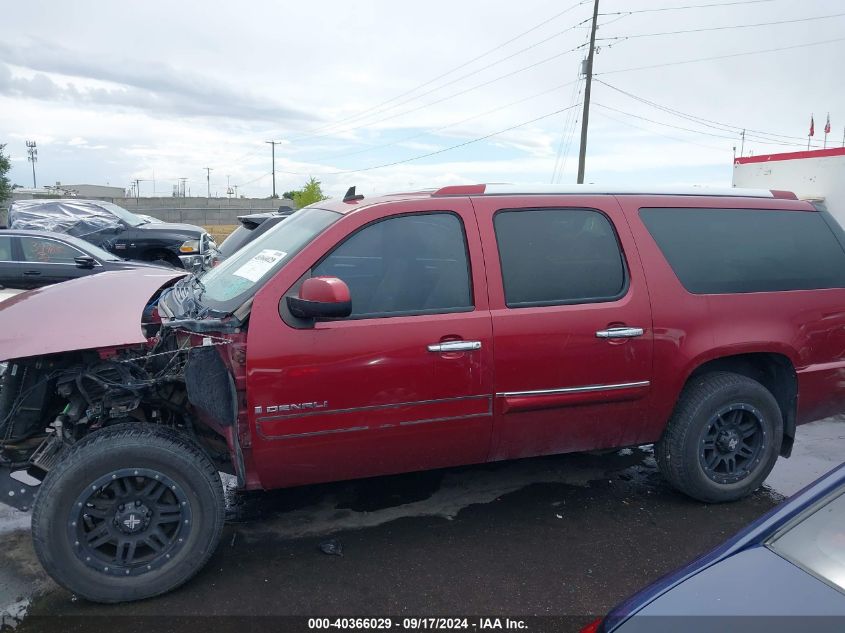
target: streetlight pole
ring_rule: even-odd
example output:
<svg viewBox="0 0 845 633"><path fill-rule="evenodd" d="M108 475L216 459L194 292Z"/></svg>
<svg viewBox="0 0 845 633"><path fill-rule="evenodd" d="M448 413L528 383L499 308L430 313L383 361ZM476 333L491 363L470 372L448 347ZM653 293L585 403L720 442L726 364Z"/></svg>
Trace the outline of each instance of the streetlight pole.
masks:
<svg viewBox="0 0 845 633"><path fill-rule="evenodd" d="M280 144L280 141L274 141L265 141L265 143L271 144L272 175L272 197L275 198L277 197L276 192L275 166L275 145Z"/></svg>

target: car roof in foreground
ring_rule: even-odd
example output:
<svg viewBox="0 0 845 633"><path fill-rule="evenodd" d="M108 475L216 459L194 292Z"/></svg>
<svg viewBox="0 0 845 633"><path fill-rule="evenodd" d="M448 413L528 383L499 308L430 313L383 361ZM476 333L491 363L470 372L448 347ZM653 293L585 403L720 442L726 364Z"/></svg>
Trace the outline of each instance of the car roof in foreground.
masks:
<svg viewBox="0 0 845 633"><path fill-rule="evenodd" d="M607 631L611 631L667 593L699 574L732 557L755 548L763 544L778 531L817 503L845 486L845 462L804 488L728 540L706 554L674 572L667 575L641 590L614 608L605 619ZM803 575L822 586L828 588L822 582L816 580L806 572L800 571ZM792 565L767 549L765 553Z"/></svg>
<svg viewBox="0 0 845 633"><path fill-rule="evenodd" d="M311 206L344 214L378 204L393 202L435 198L505 196L596 196L600 195L617 196L631 196L687 198L732 198L798 202L797 196L793 192L774 190L721 187L669 186L653 186L649 187L598 185L473 184L475 185L454 185L445 187L419 190L346 200L334 199L316 203ZM810 203L803 203L800 208L811 208Z"/></svg>

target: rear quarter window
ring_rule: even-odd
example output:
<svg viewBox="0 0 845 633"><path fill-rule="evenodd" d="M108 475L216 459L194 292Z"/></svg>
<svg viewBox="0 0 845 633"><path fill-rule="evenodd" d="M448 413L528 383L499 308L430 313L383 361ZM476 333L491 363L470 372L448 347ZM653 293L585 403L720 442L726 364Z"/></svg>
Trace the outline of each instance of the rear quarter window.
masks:
<svg viewBox="0 0 845 633"><path fill-rule="evenodd" d="M808 211L729 209L649 208L640 210L640 217L683 286L693 294L744 293L835 288L845 288L845 252L820 213Z"/></svg>

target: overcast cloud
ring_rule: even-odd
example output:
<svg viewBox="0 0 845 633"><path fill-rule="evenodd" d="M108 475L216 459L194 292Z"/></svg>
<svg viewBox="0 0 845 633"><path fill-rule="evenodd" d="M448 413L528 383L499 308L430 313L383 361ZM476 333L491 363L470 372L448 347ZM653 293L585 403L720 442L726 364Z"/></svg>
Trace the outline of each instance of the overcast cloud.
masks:
<svg viewBox="0 0 845 633"><path fill-rule="evenodd" d="M205 166L212 167L212 191L225 196L227 177L245 195L266 196L271 192L269 139L283 141L276 149L277 190L297 187L311 174L321 179L329 193L337 196L353 183L366 193L467 182L574 182L584 81L577 81L593 1L447 2L254 2L243 4L204 1L148 2L129 8L122 3L28 1L6 6L0 54L0 138L13 158L12 182L32 185L24 140L37 140L39 183L109 183L122 186L139 177L143 195L169 194L175 180L185 176L194 193L205 193ZM845 113L841 63L845 57L845 5L839 0L773 0L728 4L732 0L601 0L587 170L588 182L730 184L733 148L740 152L740 129L747 128L745 154L805 149L810 113L815 113L817 146L822 143L825 115L830 112L833 128L828 145L842 145ZM700 4L724 5L710 8L671 9Z"/></svg>

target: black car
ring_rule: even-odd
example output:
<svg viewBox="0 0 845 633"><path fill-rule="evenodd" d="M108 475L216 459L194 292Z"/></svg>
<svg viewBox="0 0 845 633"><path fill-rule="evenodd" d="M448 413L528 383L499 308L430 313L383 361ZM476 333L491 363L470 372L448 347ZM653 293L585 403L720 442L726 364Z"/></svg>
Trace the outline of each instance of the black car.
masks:
<svg viewBox="0 0 845 633"><path fill-rule="evenodd" d="M150 263L126 261L81 239L68 235L38 231L5 230L0 232L0 286L18 289L31 289L101 272L134 268L160 268Z"/></svg>
<svg viewBox="0 0 845 633"><path fill-rule="evenodd" d="M152 223L115 204L97 200L51 199L47 200L23 200L13 202L9 208L8 221L9 229L50 231L80 238L114 254L121 258L160 263L195 271L210 267L212 258L216 252L216 245L210 234L200 227L188 224L166 223Z"/></svg>
<svg viewBox="0 0 845 633"><path fill-rule="evenodd" d="M241 225L227 237L220 245L214 260L215 265L228 257L256 238L294 213L292 208L283 206L277 211L251 214L237 217Z"/></svg>

